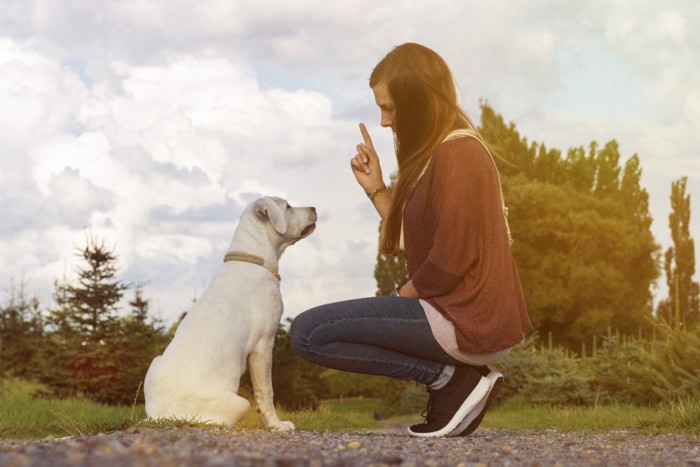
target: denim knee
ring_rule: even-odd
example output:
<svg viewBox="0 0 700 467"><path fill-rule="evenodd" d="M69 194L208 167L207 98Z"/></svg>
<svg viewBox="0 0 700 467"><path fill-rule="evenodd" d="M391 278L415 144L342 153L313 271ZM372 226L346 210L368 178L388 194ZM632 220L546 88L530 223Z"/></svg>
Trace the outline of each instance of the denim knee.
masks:
<svg viewBox="0 0 700 467"><path fill-rule="evenodd" d="M305 316L307 312L303 312L295 317L292 321L290 328L291 339L293 346L297 351L300 354L304 355L308 349L307 339L311 329L309 329L308 320Z"/></svg>

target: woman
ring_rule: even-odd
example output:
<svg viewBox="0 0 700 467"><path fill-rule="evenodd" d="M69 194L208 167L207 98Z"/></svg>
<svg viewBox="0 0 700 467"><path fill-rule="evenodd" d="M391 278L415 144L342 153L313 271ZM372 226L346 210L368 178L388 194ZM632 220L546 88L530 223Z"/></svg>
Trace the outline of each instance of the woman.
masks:
<svg viewBox="0 0 700 467"><path fill-rule="evenodd" d="M430 396L425 421L407 429L414 436L465 436L477 429L501 376L486 366L505 356L531 326L509 244L510 240L496 166L469 118L458 105L453 77L443 59L436 52L417 44L407 43L395 48L380 61L371 74L370 84L381 113L381 126L393 129L399 173L393 193L386 190L379 160L364 124L359 125L364 142L357 146L357 153L351 161L352 172L383 220L380 247L384 253L405 254L410 280L387 297L373 297L323 305L300 314L291 325L293 344L304 358L330 368L417 381L426 385Z"/></svg>

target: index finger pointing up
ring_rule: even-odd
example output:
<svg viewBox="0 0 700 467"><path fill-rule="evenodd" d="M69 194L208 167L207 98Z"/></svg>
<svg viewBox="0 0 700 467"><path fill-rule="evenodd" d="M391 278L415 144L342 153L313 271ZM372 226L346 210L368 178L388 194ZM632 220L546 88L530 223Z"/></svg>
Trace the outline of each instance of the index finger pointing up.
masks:
<svg viewBox="0 0 700 467"><path fill-rule="evenodd" d="M362 134L364 142L365 145L373 149L373 144L370 136L364 124L365 123L360 123L360 130Z"/></svg>

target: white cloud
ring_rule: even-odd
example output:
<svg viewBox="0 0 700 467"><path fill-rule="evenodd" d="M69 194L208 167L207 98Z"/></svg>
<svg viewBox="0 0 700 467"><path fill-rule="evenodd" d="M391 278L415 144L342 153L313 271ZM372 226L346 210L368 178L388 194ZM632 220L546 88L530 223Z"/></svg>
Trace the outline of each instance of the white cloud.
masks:
<svg viewBox="0 0 700 467"><path fill-rule="evenodd" d="M5 37L0 37L0 110L0 142L5 150L24 147L37 139L70 129L74 122L71 118L78 104L85 94L85 88L75 74L53 61L33 51L28 43L18 42Z"/></svg>
<svg viewBox="0 0 700 467"><path fill-rule="evenodd" d="M55 222L63 222L73 227L81 228L90 222L89 214L95 211L108 211L113 204L113 196L109 191L98 188L85 178L80 175L77 170L66 167L63 171L52 178L49 184L49 196L57 201L57 209Z"/></svg>
<svg viewBox="0 0 700 467"><path fill-rule="evenodd" d="M260 194L280 195L299 205L316 205L321 219L316 233L288 250L281 262L285 300L289 314L322 302L374 293L372 273L377 241L377 217L350 175L349 160L359 139L357 120L368 123L387 175L395 168L389 131L380 129L367 81L371 68L392 46L408 41L420 41L440 52L454 71L468 110L476 115L478 99L485 98L528 137L560 148L617 138L625 157L638 152L651 195L657 236L664 241L670 181L687 173L694 204L700 197L698 64L700 7L693 1L645 2L622 1L577 3L543 0L532 2L372 2L272 1L258 2L207 0L201 2L5 0L0 17L0 121L0 208L4 223L0 228L0 282L25 273L49 301L52 279L72 271L74 246L84 244L85 228L117 249L126 281L148 280L147 292L167 319L173 319L206 285L222 258L243 207ZM700 240L699 216L695 215L692 229Z"/></svg>
<svg viewBox="0 0 700 467"><path fill-rule="evenodd" d="M249 68L212 53L197 57L186 55L174 57L165 65L133 66L121 63L112 66L122 85L115 87L96 83L87 91L78 78L32 49L26 55L46 69L57 70L54 76L44 76L49 83L60 82L78 83L80 92L72 96L73 107L54 123L56 130L35 137L30 147L21 152L28 177L23 180L25 188L33 187L31 206L51 206L51 216L41 222L22 223L22 209L3 209L17 225L14 234L27 238L31 232L40 242L57 241L62 245L43 258L52 266L30 271L31 276L44 288L65 271L65 259L73 260L71 250L83 243L86 230L116 247L128 282L133 270L139 281L149 280L165 317L172 320L190 300L191 288L172 289L172 282L161 282L162 266L170 268L167 278L177 283L208 281L229 242L238 217L246 204L262 194L281 195L311 205L318 196L301 195L314 187L312 181L301 178L300 173L314 174L328 192L335 182L326 178L328 171L324 164L336 164L328 156L336 151L334 135L341 126L332 120L332 105L326 96L306 90L260 89ZM13 239L25 246L3 251L9 260L4 278L22 273L16 269L37 265L34 257L16 262L30 247L18 238ZM21 100L44 102L42 89L55 89L56 85L28 89ZM5 77L6 88L17 85L23 75L16 73ZM325 247L344 251L343 238L339 235ZM307 267L290 268L290 276L304 278ZM25 120L37 125L42 122L31 107ZM340 193L324 197L331 204L344 196ZM287 302L298 311L305 306L291 299ZM301 294L298 299L307 304L309 296ZM324 258L319 251L306 257Z"/></svg>

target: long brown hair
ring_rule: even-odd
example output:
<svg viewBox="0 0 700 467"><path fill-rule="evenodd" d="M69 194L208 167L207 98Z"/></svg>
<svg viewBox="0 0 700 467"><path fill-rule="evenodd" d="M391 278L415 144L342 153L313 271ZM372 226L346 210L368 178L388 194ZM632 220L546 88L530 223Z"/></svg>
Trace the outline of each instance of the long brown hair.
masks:
<svg viewBox="0 0 700 467"><path fill-rule="evenodd" d="M406 43L392 49L376 66L370 75L370 88L381 82L387 85L389 93L395 104L395 124L396 154L398 166L398 176L392 195L392 204L387 218L383 223L380 246L383 253L398 254L404 206L414 186L436 147L454 129L476 129L464 111L458 106L456 90L453 76L444 60L433 50L415 43Z"/></svg>

